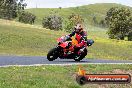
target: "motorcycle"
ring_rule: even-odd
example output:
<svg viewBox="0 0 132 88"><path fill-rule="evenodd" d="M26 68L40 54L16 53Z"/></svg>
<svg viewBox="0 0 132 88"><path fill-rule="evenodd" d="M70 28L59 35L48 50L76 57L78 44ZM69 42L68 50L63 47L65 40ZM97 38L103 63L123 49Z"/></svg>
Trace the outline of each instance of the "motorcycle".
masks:
<svg viewBox="0 0 132 88"><path fill-rule="evenodd" d="M47 55L47 59L50 61L52 61L58 58L59 57L61 59L74 59L75 61L79 61L83 59L87 54L87 48L85 47L76 51L78 52L76 54L75 51L74 46L78 44L78 41L74 38L72 37L65 41L62 41L68 36L62 36L62 37L57 39L58 45L54 48L53 48L49 51ZM88 47L92 45L94 42L92 39L88 39L90 40L87 40L87 45Z"/></svg>

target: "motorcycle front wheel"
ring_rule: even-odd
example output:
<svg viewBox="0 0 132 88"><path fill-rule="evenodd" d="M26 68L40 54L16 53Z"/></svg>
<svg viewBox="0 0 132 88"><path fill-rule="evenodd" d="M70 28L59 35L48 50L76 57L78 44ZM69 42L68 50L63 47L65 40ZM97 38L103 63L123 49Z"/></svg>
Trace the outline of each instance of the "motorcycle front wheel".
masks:
<svg viewBox="0 0 132 88"><path fill-rule="evenodd" d="M47 59L50 61L52 61L58 58L58 53L57 48L54 48L50 50L47 55Z"/></svg>
<svg viewBox="0 0 132 88"><path fill-rule="evenodd" d="M75 57L74 60L77 61L81 61L84 57L85 59L85 57L87 54L87 48L86 50L85 48L83 53L81 53L81 55Z"/></svg>

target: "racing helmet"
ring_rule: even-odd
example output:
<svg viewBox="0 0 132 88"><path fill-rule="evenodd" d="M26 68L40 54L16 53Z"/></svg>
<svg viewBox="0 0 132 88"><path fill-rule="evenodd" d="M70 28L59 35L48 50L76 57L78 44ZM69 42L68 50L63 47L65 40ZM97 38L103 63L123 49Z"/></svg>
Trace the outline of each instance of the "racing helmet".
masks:
<svg viewBox="0 0 132 88"><path fill-rule="evenodd" d="M82 24L78 24L80 23L76 24L74 28L75 28L75 32L77 33L81 33L83 30L83 28Z"/></svg>

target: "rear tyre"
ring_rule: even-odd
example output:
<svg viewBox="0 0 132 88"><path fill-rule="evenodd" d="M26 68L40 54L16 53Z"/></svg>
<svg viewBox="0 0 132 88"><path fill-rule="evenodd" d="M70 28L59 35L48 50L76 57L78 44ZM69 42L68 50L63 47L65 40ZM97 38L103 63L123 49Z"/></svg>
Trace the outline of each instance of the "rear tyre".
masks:
<svg viewBox="0 0 132 88"><path fill-rule="evenodd" d="M52 61L58 58L58 55L57 48L54 48L50 50L47 55L47 59L50 61Z"/></svg>
<svg viewBox="0 0 132 88"><path fill-rule="evenodd" d="M85 59L85 57L87 54L87 49L84 49L84 53L83 51L80 56L77 56L73 59L76 61L81 61L84 57Z"/></svg>

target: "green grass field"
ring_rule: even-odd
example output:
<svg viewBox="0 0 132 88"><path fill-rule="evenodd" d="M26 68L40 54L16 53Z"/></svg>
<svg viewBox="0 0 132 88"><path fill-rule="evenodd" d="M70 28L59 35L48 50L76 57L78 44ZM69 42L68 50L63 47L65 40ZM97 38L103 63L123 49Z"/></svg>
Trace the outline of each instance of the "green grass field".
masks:
<svg viewBox="0 0 132 88"><path fill-rule="evenodd" d="M70 15L73 13L81 15L84 20L87 27L90 27L87 25L93 25L93 17L96 16L98 22L102 19L104 19L108 10L112 7L124 7L129 8L132 12L132 8L130 7L119 4L111 3L99 3L101 4L97 3L99 4L94 4L77 7L65 8L60 9L58 8L38 8L26 9L26 11L30 12L36 15L37 17L35 24L40 25L42 24L42 19L45 17L51 15L49 14L54 14L59 15L63 18L64 22L66 18L67 19L69 16Z"/></svg>
<svg viewBox="0 0 132 88"><path fill-rule="evenodd" d="M20 67L16 66L14 67L0 68L0 88L131 88L132 86L131 84L101 84L103 85L95 84L89 84L81 86L78 84L77 84L75 80L77 72L78 72L78 66L51 66L29 67ZM113 74L128 74L128 73L132 75L132 66L130 65L107 65L103 64L105 65L83 65L83 69L84 69L88 72L86 73L99 74L104 74L108 73Z"/></svg>
<svg viewBox="0 0 132 88"><path fill-rule="evenodd" d="M0 23L1 23L0 26L0 50L1 54L14 55L45 55L49 49L49 48L53 47L55 43L55 39L60 36L61 36L62 33L60 31L60 33L56 31L57 32L46 30L47 29L42 29L38 27L36 28L30 25L27 25L15 22L9 22L9 21L7 22L3 20L1 20ZM55 36L54 34L55 32Z"/></svg>
<svg viewBox="0 0 132 88"><path fill-rule="evenodd" d="M46 55L49 50L57 45L56 39L61 36L64 35L69 34L62 31L53 31L36 26L32 25L24 24L18 22L12 21L0 20L0 55L20 55L39 56L46 56ZM132 60L131 56L132 52L132 42L127 41L111 40L107 38L106 30L99 29L95 31L96 27L91 28L91 29L87 31L88 33L88 38L92 38L95 42L93 46L89 47L88 48L89 52L88 53L87 58L92 59L107 59L126 60Z"/></svg>

